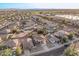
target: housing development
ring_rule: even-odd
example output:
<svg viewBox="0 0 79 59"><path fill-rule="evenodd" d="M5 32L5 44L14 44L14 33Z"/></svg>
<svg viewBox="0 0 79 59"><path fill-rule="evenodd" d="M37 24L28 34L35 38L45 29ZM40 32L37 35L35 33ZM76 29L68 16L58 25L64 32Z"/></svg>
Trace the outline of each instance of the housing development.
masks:
<svg viewBox="0 0 79 59"><path fill-rule="evenodd" d="M39 9L35 10L29 9L1 9L0 12L0 56L79 56L79 9Z"/></svg>

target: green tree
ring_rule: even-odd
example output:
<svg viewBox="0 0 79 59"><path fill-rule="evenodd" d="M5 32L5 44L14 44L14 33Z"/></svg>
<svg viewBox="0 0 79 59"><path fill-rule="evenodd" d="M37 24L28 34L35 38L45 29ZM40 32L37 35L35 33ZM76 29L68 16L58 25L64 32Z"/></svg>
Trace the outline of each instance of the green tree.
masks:
<svg viewBox="0 0 79 59"><path fill-rule="evenodd" d="M78 52L74 49L76 48L70 47L69 47L65 50L64 55L69 56L77 56L78 54Z"/></svg>
<svg viewBox="0 0 79 59"><path fill-rule="evenodd" d="M3 56L12 56L13 55L13 51L11 49L7 48L8 49L2 50L0 55Z"/></svg>
<svg viewBox="0 0 79 59"><path fill-rule="evenodd" d="M73 38L74 34L72 31L70 34L69 32L68 38L71 40Z"/></svg>
<svg viewBox="0 0 79 59"><path fill-rule="evenodd" d="M21 47L17 47L16 50L16 55L18 56L22 54L22 50Z"/></svg>
<svg viewBox="0 0 79 59"><path fill-rule="evenodd" d="M62 38L61 39L61 43L65 43L68 42L68 37L66 36Z"/></svg>

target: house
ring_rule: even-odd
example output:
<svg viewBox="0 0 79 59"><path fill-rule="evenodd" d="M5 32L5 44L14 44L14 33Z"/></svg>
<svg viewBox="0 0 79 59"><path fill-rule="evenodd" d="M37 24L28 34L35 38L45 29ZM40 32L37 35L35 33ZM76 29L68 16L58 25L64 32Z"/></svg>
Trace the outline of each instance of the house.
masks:
<svg viewBox="0 0 79 59"><path fill-rule="evenodd" d="M0 36L0 42L2 42L2 38Z"/></svg>
<svg viewBox="0 0 79 59"><path fill-rule="evenodd" d="M13 39L9 39L3 44L14 49L16 49L18 47L22 47L24 49L30 49L34 46L33 45L32 39L27 37L27 33L25 32L21 32L23 33L16 34L11 38Z"/></svg>
<svg viewBox="0 0 79 59"><path fill-rule="evenodd" d="M48 41L52 43L55 43L61 41L57 38L52 34L51 34L47 36Z"/></svg>
<svg viewBox="0 0 79 59"><path fill-rule="evenodd" d="M10 40L12 39L8 40L4 43L4 45L9 47L15 49L20 46L21 43L20 43L18 39L16 39Z"/></svg>
<svg viewBox="0 0 79 59"><path fill-rule="evenodd" d="M31 38L26 38L28 39L24 39L21 43L23 45L23 49L26 49L31 50L34 46Z"/></svg>
<svg viewBox="0 0 79 59"><path fill-rule="evenodd" d="M61 30L59 31L54 33L54 36L63 38L64 37L68 35L69 35L69 33L63 30Z"/></svg>
<svg viewBox="0 0 79 59"><path fill-rule="evenodd" d="M34 45L42 44L46 44L47 39L46 38L45 36L41 35L40 35L36 34L38 35L33 35L32 39L33 37L33 41Z"/></svg>

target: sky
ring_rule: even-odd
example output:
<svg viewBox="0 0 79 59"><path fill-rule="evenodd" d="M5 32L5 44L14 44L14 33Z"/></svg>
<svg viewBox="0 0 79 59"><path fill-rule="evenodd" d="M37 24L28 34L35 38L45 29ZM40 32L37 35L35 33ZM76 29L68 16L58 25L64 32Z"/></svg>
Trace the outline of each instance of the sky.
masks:
<svg viewBox="0 0 79 59"><path fill-rule="evenodd" d="M0 9L15 8L18 9L60 9L58 8L63 9L61 8L66 9L79 9L79 3L0 3Z"/></svg>

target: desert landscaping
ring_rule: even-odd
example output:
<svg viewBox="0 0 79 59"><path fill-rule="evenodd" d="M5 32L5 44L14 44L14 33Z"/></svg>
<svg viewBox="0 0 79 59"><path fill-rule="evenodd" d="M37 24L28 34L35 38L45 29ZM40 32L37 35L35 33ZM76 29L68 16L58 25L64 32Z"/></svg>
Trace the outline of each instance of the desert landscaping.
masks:
<svg viewBox="0 0 79 59"><path fill-rule="evenodd" d="M44 56L79 56L79 10L77 9L48 9L44 10L42 9L38 10L24 9L1 9L0 12L0 56L41 56L39 55Z"/></svg>

